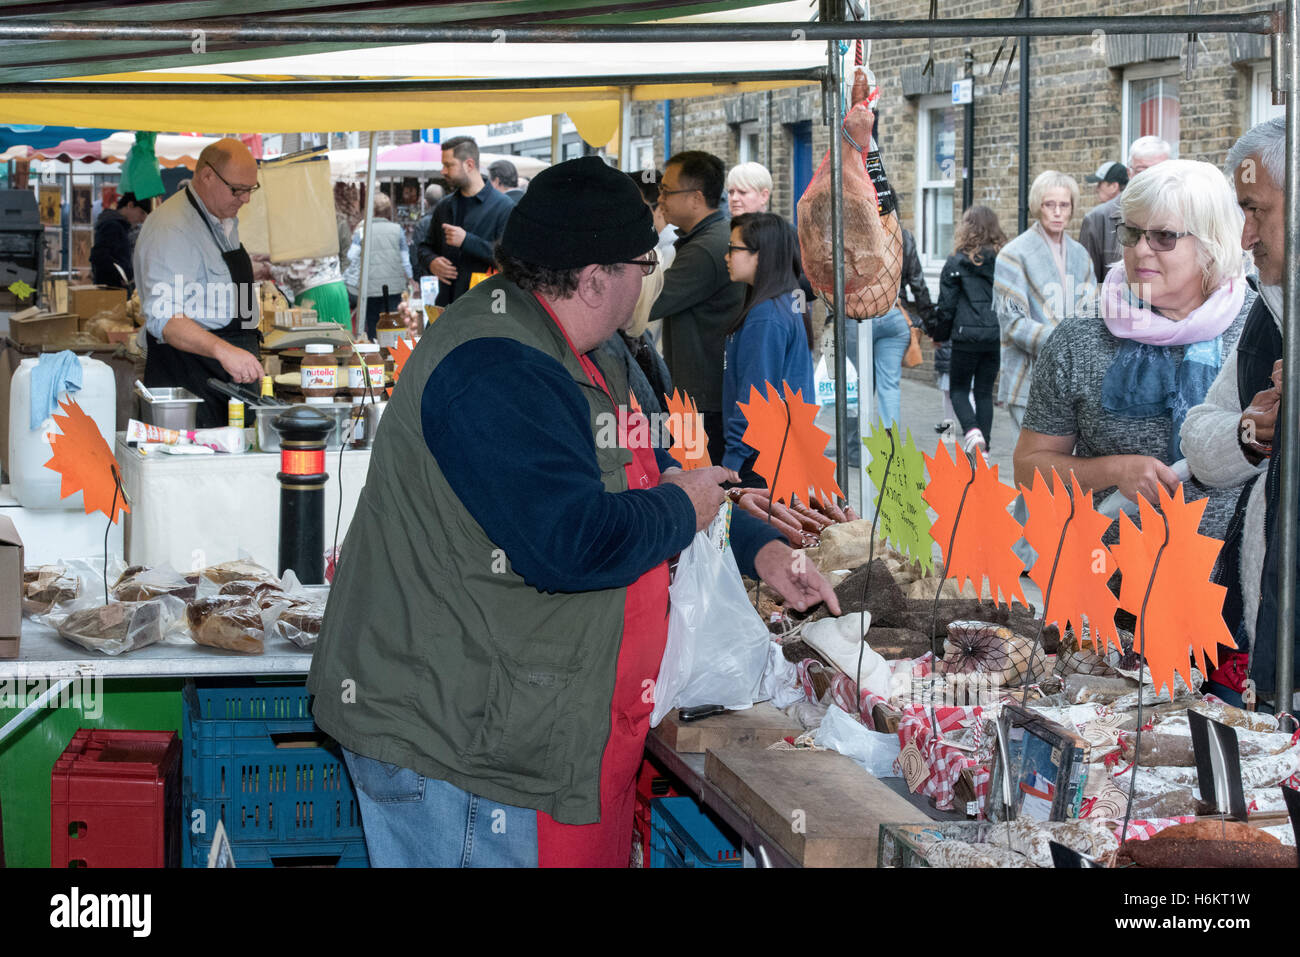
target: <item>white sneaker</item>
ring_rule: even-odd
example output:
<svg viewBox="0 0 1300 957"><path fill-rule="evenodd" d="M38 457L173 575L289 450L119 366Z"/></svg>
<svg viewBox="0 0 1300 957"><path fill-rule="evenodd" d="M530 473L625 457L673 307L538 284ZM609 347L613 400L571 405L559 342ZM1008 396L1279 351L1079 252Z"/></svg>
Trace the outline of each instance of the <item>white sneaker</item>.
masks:
<svg viewBox="0 0 1300 957"><path fill-rule="evenodd" d="M969 454L973 453L978 450L983 455L986 451L986 442L981 430L978 428L972 428L966 434L963 441L963 451Z"/></svg>

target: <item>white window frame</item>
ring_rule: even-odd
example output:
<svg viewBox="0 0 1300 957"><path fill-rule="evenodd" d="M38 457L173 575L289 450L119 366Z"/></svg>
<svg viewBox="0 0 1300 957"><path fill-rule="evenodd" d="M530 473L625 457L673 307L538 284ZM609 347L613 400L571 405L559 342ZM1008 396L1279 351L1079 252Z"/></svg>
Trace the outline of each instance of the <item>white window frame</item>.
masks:
<svg viewBox="0 0 1300 957"><path fill-rule="evenodd" d="M633 171L654 168L654 137L632 137L629 142L629 150L630 154L628 170Z"/></svg>
<svg viewBox="0 0 1300 957"><path fill-rule="evenodd" d="M753 162L762 163L762 148L759 125L756 120L738 124L738 144L737 149L738 163ZM751 135L754 139L755 147L752 152L746 147Z"/></svg>
<svg viewBox="0 0 1300 957"><path fill-rule="evenodd" d="M1181 137L1181 108L1183 89L1181 79L1184 75L1179 60L1171 59L1141 64L1126 68L1123 74L1121 120L1121 141L1120 148L1123 162L1128 165L1128 148L1134 138L1129 135L1131 85L1133 81L1137 81L1168 77L1180 80L1180 103L1179 126ZM1179 158L1180 145L1177 140L1171 140L1162 132L1162 138L1169 142L1173 150L1172 158Z"/></svg>
<svg viewBox="0 0 1300 957"><path fill-rule="evenodd" d="M950 203L955 191L955 176L947 180L929 180L928 175L931 144L930 111L934 109L952 109L951 96L946 94L920 97L917 104L917 133L914 160L915 167L914 212L914 235L917 239L917 251L929 286L934 287L950 250L935 257L929 255L923 244L925 207L925 191L932 189L947 189L950 195Z"/></svg>
<svg viewBox="0 0 1300 957"><path fill-rule="evenodd" d="M1274 106L1272 102L1272 92L1271 63L1266 60L1254 62L1251 66L1250 105L1249 128L1276 117L1285 117L1285 105Z"/></svg>

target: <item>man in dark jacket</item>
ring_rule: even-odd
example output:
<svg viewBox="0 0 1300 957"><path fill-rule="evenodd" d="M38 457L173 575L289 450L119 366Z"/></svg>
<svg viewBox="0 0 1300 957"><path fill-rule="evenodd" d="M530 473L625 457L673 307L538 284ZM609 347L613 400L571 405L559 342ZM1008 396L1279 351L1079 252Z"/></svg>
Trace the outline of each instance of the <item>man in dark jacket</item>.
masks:
<svg viewBox="0 0 1300 957"><path fill-rule="evenodd" d="M657 237L636 186L595 156L553 165L538 175L511 218L497 251L501 272L468 292L431 325L408 360L375 442L369 472L331 590L309 678L315 720L345 748L373 866L628 866L636 784L667 634L668 562L711 522L724 497L719 483L734 474L720 467L682 472L666 450L650 448L645 430L629 412L628 386L619 366L594 350L632 317ZM811 564L801 567L771 527L738 511L729 530L739 569L762 578L801 610L824 599L839 614L834 592Z"/></svg>
<svg viewBox="0 0 1300 957"><path fill-rule="evenodd" d="M150 201L137 199L132 193L124 193L119 197L116 209L106 209L101 212L94 229L94 242L90 255L92 283L119 288L129 288L133 283L132 257L134 249L133 230L143 223L148 214Z"/></svg>
<svg viewBox="0 0 1300 957"><path fill-rule="evenodd" d="M744 302L745 284L731 281L725 262L730 233L729 222L720 207L726 171L720 158L701 151L687 151L674 155L667 163L659 191L659 204L666 220L679 229L674 262L664 275L664 289L650 311L650 321L663 318L663 352L674 384L692 397L703 416L711 461L721 462L725 448L722 411L723 352L727 330L738 316Z"/></svg>
<svg viewBox="0 0 1300 957"><path fill-rule="evenodd" d="M422 247L428 247L430 231L432 227L434 210L445 195L442 186L436 183L431 183L426 186L424 194L427 213L418 220L413 231L410 252L414 279L418 285L421 277L432 275L429 269L430 260L423 258Z"/></svg>
<svg viewBox="0 0 1300 957"><path fill-rule="evenodd" d="M524 192L518 185L518 176L516 166L508 160L501 159L494 162L490 165L488 171L491 185L505 196L513 203L517 203L522 196Z"/></svg>
<svg viewBox="0 0 1300 957"><path fill-rule="evenodd" d="M439 279L439 290L436 305L447 306L468 290L472 273L486 273L493 265L493 246L504 230L506 221L514 207L510 200L489 185L479 171L479 150L471 136L453 137L442 145L443 176L455 192L442 200L435 209L425 239L418 247L420 262L428 272Z"/></svg>

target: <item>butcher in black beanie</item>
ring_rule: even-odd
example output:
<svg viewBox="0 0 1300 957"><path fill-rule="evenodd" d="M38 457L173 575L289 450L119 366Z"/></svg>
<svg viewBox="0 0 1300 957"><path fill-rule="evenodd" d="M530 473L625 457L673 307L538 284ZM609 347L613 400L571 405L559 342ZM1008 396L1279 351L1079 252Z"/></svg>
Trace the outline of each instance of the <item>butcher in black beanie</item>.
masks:
<svg viewBox="0 0 1300 957"><path fill-rule="evenodd" d="M377 867L626 867L630 858L637 782L668 636L669 559L686 550L726 500L721 484L740 477L719 466L682 470L683 461L654 443L644 416L633 410L622 369L596 350L631 316L658 239L637 185L596 158L582 158L540 173L511 215L497 250L501 273L477 284L447 307L408 355L374 438L370 466L340 558L310 671L314 718L344 749L365 831L369 863ZM798 563L779 531L739 510L730 517L731 578L739 585L738 572L761 579L800 612L825 599L839 615L836 595L811 562ZM682 420L683 445L704 446L692 422Z"/></svg>

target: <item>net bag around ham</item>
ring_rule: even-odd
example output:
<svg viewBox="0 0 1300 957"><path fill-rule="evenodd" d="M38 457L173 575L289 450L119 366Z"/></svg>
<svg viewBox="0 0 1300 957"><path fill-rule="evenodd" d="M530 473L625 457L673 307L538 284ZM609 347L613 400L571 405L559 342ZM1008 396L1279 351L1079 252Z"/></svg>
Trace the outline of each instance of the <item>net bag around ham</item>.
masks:
<svg viewBox="0 0 1300 957"><path fill-rule="evenodd" d="M868 97L869 80L863 70L857 70L852 89L851 106L844 119L839 146L843 156L843 201L846 316L862 320L885 315L894 305L900 288L903 253L901 231L896 212L896 199L885 175L872 134L875 117L870 105L879 91ZM804 271L813 289L832 304L834 299L834 266L831 211L833 194L828 152L798 203L798 230Z"/></svg>

